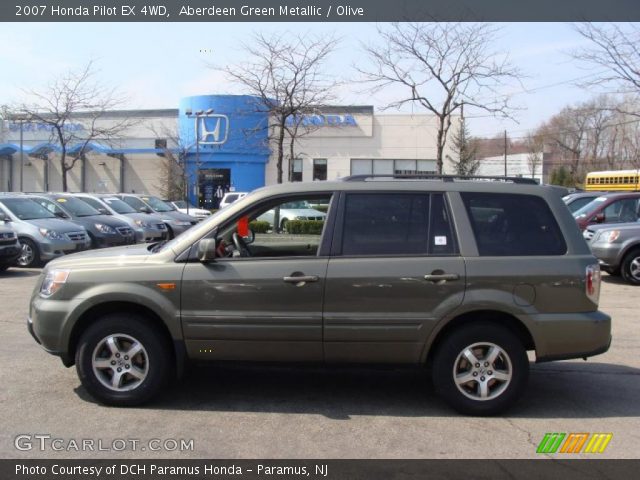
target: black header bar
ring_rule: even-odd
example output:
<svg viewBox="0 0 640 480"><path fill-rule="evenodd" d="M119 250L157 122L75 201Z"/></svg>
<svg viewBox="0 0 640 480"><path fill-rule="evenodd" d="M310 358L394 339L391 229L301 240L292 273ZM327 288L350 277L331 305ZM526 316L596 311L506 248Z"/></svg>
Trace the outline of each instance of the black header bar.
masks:
<svg viewBox="0 0 640 480"><path fill-rule="evenodd" d="M640 1L636 0L92 0L1 0L0 5L0 21L5 22L361 22L416 21L496 21L500 22L549 21L555 22L574 21L640 21Z"/></svg>

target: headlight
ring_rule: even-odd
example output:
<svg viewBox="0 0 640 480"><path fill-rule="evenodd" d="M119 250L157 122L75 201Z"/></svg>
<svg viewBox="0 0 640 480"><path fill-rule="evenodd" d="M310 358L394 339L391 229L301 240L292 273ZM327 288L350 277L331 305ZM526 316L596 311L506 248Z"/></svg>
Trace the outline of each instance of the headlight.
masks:
<svg viewBox="0 0 640 480"><path fill-rule="evenodd" d="M116 234L115 229L108 225L97 223L96 222L95 227L99 232L106 234Z"/></svg>
<svg viewBox="0 0 640 480"><path fill-rule="evenodd" d="M174 225L179 226L190 226L191 224L190 222L186 221L179 221L175 220L174 222L173 220Z"/></svg>
<svg viewBox="0 0 640 480"><path fill-rule="evenodd" d="M64 240L65 238L61 233L57 231L44 228L40 228L39 231L42 236L48 239L53 240Z"/></svg>
<svg viewBox="0 0 640 480"><path fill-rule="evenodd" d="M49 297L62 288L62 287L66 282L69 276L70 270L62 269L53 269L48 271L42 284L40 290L40 295L44 297Z"/></svg>
<svg viewBox="0 0 640 480"><path fill-rule="evenodd" d="M620 231L618 230L613 230L609 232L608 233L606 238L608 243L612 243L616 241L619 237L620 235Z"/></svg>
<svg viewBox="0 0 640 480"><path fill-rule="evenodd" d="M150 226L147 222L140 220L136 220L135 223L138 227L145 228L150 228Z"/></svg>

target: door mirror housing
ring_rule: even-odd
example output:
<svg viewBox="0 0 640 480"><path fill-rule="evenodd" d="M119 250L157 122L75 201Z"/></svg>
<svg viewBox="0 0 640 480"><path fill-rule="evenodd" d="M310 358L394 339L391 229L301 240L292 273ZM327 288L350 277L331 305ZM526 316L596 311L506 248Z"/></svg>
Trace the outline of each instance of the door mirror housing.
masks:
<svg viewBox="0 0 640 480"><path fill-rule="evenodd" d="M105 208L99 208L98 211L102 214L107 215L111 215L111 212Z"/></svg>
<svg viewBox="0 0 640 480"><path fill-rule="evenodd" d="M599 213L593 217L593 222L598 223L603 223L605 220L605 214L603 213Z"/></svg>
<svg viewBox="0 0 640 480"><path fill-rule="evenodd" d="M150 214L151 213L151 209L147 206L143 206L139 208L139 212L144 213Z"/></svg>
<svg viewBox="0 0 640 480"><path fill-rule="evenodd" d="M69 219L70 217L68 215L61 211L57 211L53 213L55 214L54 215L59 218L64 219Z"/></svg>
<svg viewBox="0 0 640 480"><path fill-rule="evenodd" d="M8 223L11 222L11 218L5 213L1 211L0 212L0 221Z"/></svg>
<svg viewBox="0 0 640 480"><path fill-rule="evenodd" d="M203 239L198 243L197 252L197 257L200 262L205 263L214 262L216 258L216 239Z"/></svg>

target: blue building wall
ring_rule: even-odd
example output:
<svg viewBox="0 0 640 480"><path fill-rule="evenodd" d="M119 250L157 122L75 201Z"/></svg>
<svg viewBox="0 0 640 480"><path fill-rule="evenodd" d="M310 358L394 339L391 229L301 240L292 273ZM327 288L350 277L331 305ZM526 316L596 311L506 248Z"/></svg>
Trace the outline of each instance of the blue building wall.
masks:
<svg viewBox="0 0 640 480"><path fill-rule="evenodd" d="M182 98L179 105L179 126L182 145L188 146L187 173L189 180L189 198L192 203L198 204L195 185L198 180L198 171L210 169L230 169L230 186L237 191L250 191L265 185L265 165L269 159L268 136L268 113L263 111L258 97L243 95L205 95ZM197 111L205 112L209 109L213 110L209 115L201 116L197 127L194 115ZM200 135L199 154L196 144L196 129ZM191 110L191 115L187 115L187 110Z"/></svg>

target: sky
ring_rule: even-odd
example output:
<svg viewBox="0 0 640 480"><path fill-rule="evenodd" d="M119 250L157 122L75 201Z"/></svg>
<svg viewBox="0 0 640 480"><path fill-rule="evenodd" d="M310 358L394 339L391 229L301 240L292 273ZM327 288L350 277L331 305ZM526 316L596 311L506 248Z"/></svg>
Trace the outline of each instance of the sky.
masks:
<svg viewBox="0 0 640 480"><path fill-rule="evenodd" d="M249 41L253 32L326 35L333 34L341 38L340 44L327 63L326 72L335 75L345 83L337 93L336 104L373 105L378 113L397 113L396 109L386 109L388 104L402 95L403 91L392 88L373 95L360 83L354 65L367 66L361 46L365 43L376 41L378 24L368 23L248 23L8 23L0 24L0 104L17 103L24 97L24 88L37 90L65 71L81 68L91 59L95 60L100 82L115 88L127 96L127 108L176 108L180 98L191 95L245 93L211 66L232 65L243 58L242 43ZM507 53L511 61L525 75L520 84L506 86L502 93L513 95L512 103L516 105L515 120L494 118L480 112L466 111L472 136L493 137L506 129L510 136L522 136L565 106L587 100L602 90L587 91L576 86L577 80L597 74L599 70L576 65L568 53L586 44L569 23L508 23L502 24L493 49ZM423 113L419 106L405 106L401 112Z"/></svg>

